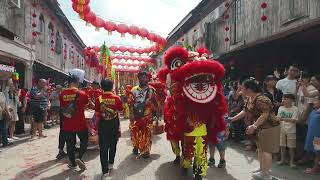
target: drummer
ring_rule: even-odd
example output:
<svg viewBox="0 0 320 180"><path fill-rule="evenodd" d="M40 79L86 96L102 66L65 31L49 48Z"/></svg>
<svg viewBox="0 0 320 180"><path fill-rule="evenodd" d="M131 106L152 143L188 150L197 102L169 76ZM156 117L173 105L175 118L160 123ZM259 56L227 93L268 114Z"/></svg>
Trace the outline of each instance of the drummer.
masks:
<svg viewBox="0 0 320 180"><path fill-rule="evenodd" d="M101 81L101 85L104 92L96 99L95 106L95 110L99 121L98 124L98 131L100 151L100 158L103 176L108 176L109 170L113 169L114 160L116 152L116 148L119 136L120 136L120 130L119 111L123 111L123 107L122 102L119 96L115 95L112 91L113 91L113 81L109 80L110 79L106 79Z"/></svg>

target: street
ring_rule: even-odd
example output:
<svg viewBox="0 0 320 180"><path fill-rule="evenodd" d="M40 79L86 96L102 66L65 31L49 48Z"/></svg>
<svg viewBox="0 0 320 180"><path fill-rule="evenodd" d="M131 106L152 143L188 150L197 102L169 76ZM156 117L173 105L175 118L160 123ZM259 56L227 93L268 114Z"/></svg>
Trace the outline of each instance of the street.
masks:
<svg viewBox="0 0 320 180"><path fill-rule="evenodd" d="M99 158L99 150L95 149L90 149L85 155L85 160L88 170L82 172L78 169L74 171L68 169L66 158L60 161L56 161L59 128L55 127L45 131L47 138L30 141L29 139L24 142L15 144L5 149L1 149L0 158L0 180L17 180L40 179L44 180L81 179L100 179L101 174L101 170ZM137 159L131 153L132 149L130 141L130 135L128 129L128 120L121 120L122 136L119 142L114 169L109 179L120 180L175 180L184 179L180 174L180 169L174 166L172 162L174 156L170 149L170 145L165 138L165 134L153 137L153 143L151 156L151 160ZM232 142L227 150L226 156L227 160L227 169L209 168L207 175L204 179L217 180L251 180L251 175L250 171L257 169L258 162L254 153L245 151L241 144L233 144ZM294 180L315 180L320 178L319 176L310 176L303 174L303 169L294 170L287 167L280 167L275 164L272 174L283 179ZM190 169L188 179L192 179ZM216 162L220 159L216 156Z"/></svg>

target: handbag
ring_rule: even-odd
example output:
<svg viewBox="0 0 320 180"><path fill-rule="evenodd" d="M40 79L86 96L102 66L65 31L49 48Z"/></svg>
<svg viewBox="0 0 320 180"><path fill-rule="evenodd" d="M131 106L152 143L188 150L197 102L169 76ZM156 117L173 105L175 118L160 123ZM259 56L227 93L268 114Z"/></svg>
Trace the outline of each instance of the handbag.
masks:
<svg viewBox="0 0 320 180"><path fill-rule="evenodd" d="M144 98L143 102L135 103L133 107L133 113L135 118L140 118L144 117L145 108L147 99L149 94L149 87L147 90L145 100Z"/></svg>
<svg viewBox="0 0 320 180"><path fill-rule="evenodd" d="M63 111L62 114L65 117L70 119L71 118L76 114L78 108L77 105L77 101L79 97L79 92L77 92L76 95L75 99L66 106L62 111Z"/></svg>

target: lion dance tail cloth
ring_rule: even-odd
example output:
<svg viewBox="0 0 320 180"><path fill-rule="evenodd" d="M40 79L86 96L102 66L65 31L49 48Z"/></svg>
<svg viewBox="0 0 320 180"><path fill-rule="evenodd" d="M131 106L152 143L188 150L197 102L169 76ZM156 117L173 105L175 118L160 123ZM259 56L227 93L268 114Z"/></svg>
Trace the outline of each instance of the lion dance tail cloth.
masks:
<svg viewBox="0 0 320 180"><path fill-rule="evenodd" d="M197 52L188 52L184 47L172 47L166 54L163 61L166 65L166 69L162 69L160 75L162 81L167 81L167 87L171 96L167 100L164 111L164 115L166 124L167 139L170 140L175 154L181 153L177 147L177 142L182 141L182 160L181 164L183 168L190 168L193 164L193 171L195 175L202 176L206 175L207 167L207 147L208 141L212 142L216 142L216 132L225 127L223 116L226 112L226 103L222 94L222 86L220 81L224 74L224 67L217 61L207 59L209 54L208 50L204 48L198 49Z"/></svg>

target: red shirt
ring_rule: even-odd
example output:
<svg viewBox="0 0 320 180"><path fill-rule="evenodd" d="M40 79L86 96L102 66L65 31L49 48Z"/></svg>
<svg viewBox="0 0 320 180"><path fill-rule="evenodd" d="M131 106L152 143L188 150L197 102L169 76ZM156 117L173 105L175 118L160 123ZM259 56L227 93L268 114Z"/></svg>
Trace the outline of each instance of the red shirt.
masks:
<svg viewBox="0 0 320 180"><path fill-rule="evenodd" d="M79 96L77 100L77 110L78 112L72 118L68 118L64 117L63 124L63 130L65 131L74 132L79 131L83 131L88 129L88 125L86 121L84 112L85 108L88 103L89 102L88 97L84 91L79 90L75 88L69 88L64 90L63 90L59 96L61 108L65 108L70 102L74 101L77 92L79 92Z"/></svg>
<svg viewBox="0 0 320 180"><path fill-rule="evenodd" d="M115 95L111 92L103 92L101 96L96 98L95 107L96 114L99 120L101 119L101 115L102 111L101 104L103 103L109 108L116 111L123 111L123 105L120 97L116 95Z"/></svg>

